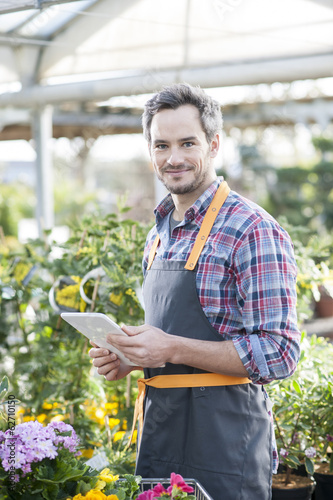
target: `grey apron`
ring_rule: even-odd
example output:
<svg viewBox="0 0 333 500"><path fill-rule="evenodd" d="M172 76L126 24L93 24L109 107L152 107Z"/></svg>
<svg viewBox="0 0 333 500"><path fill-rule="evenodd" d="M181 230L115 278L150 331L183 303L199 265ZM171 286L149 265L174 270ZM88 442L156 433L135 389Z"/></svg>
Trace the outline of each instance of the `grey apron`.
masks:
<svg viewBox="0 0 333 500"><path fill-rule="evenodd" d="M244 385L208 387L164 388L146 387L144 407L144 420L141 442L138 452L136 473L145 478L167 478L173 472L198 480L215 500L269 500L271 495L272 453L271 425L265 402L265 396L262 386L249 383ZM144 299L146 307L145 322L171 334L189 338L220 342L224 339L210 324L201 307L196 288L196 271L184 270L185 261L155 260L146 275L144 286ZM164 368L144 369L145 379L159 375L205 373L191 366L168 364Z"/></svg>

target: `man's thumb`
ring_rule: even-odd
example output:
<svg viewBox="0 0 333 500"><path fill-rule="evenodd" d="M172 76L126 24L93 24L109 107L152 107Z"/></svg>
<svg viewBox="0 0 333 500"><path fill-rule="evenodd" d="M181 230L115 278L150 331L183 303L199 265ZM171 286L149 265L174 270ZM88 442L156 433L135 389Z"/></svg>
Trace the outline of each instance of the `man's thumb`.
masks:
<svg viewBox="0 0 333 500"><path fill-rule="evenodd" d="M130 326L122 324L121 327L124 332L130 336L134 336L140 333L141 333L140 328L141 327L134 326Z"/></svg>

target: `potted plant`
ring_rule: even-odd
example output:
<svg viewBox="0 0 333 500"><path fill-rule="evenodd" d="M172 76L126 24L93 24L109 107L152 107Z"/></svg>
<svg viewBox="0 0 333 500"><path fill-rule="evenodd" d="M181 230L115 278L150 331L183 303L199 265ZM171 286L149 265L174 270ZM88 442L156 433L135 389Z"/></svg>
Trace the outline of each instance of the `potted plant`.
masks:
<svg viewBox="0 0 333 500"><path fill-rule="evenodd" d="M318 287L318 292L315 297L315 309L317 317L324 318L333 316L333 270L328 268L323 262L322 264L324 275L321 283Z"/></svg>
<svg viewBox="0 0 333 500"><path fill-rule="evenodd" d="M315 485L313 477L316 463L327 460L327 454L329 443L327 436L331 423L331 417L329 409L332 399L333 369L333 346L324 339L314 336L309 339L303 331L301 342L301 356L297 369L291 378L272 383L270 393L274 406L275 429L281 464L284 470L282 475L273 476L273 498L284 498L280 490L303 489L304 496L296 496L295 490L289 498L299 498L310 499ZM303 483L309 482L307 486Z"/></svg>

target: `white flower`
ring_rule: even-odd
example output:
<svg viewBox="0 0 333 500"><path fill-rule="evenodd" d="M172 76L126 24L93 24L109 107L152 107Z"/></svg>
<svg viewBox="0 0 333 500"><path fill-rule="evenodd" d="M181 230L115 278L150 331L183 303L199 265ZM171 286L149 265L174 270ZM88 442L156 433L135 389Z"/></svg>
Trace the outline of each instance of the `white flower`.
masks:
<svg viewBox="0 0 333 500"><path fill-rule="evenodd" d="M310 458L314 458L316 455L316 451L314 447L310 447L306 449L305 452L306 457Z"/></svg>

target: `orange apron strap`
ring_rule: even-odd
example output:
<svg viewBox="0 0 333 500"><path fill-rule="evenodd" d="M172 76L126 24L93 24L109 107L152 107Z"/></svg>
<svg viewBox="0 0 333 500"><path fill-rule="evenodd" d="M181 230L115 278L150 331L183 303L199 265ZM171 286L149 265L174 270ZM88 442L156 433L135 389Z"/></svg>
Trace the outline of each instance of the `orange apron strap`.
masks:
<svg viewBox="0 0 333 500"><path fill-rule="evenodd" d="M157 234L150 250L148 262L147 270L149 270L154 260L157 249L160 239L158 234Z"/></svg>
<svg viewBox="0 0 333 500"><path fill-rule="evenodd" d="M226 181L223 181L216 192L214 197L207 211L201 226L193 247L190 255L184 267L188 270L194 270L194 269L209 235L216 218L230 191L230 189Z"/></svg>
<svg viewBox="0 0 333 500"><path fill-rule="evenodd" d="M139 428L140 434L138 438L138 446L140 445L143 423L143 405L146 385L158 388L179 388L190 387L240 385L251 383L250 379L246 377L239 377L213 373L199 373L197 374L163 375L156 376L148 379L139 379L137 380L139 392L135 404L132 428L130 439L126 449L130 446L132 442L137 420L139 420Z"/></svg>

